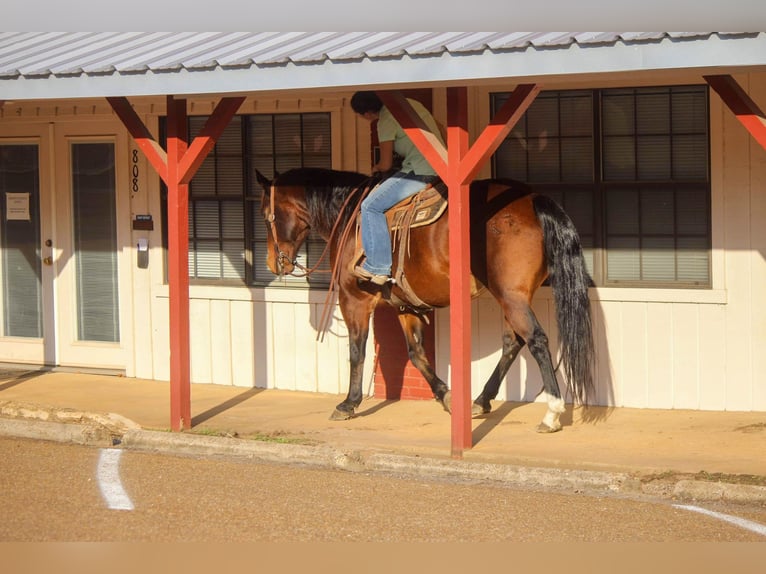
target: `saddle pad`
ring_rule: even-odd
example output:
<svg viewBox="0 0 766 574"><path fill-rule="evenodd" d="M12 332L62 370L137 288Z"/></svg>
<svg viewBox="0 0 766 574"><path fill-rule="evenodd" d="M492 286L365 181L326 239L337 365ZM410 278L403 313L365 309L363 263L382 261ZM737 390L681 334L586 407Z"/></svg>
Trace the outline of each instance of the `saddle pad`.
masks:
<svg viewBox="0 0 766 574"><path fill-rule="evenodd" d="M401 201L386 212L387 219L390 230L396 230L401 228L407 218L411 218L410 228L414 228L426 225L438 220L446 209L447 205L446 188L440 181L436 186L428 186L414 195ZM410 211L414 211L413 215L407 216Z"/></svg>

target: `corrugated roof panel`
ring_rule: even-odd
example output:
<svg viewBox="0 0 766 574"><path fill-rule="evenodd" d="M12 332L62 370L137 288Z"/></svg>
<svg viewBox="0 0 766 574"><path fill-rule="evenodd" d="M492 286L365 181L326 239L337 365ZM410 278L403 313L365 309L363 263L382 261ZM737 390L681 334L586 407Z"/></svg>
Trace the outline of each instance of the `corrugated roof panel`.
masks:
<svg viewBox="0 0 766 574"><path fill-rule="evenodd" d="M475 33L464 34L444 44L446 48L449 52L470 52L479 51L491 47L492 43L500 38L507 37L507 33L501 33L497 32L493 33L481 32Z"/></svg>
<svg viewBox="0 0 766 574"><path fill-rule="evenodd" d="M187 63L196 61L201 57L216 55L227 48L232 42L244 37L252 38L252 33L198 33L181 43L168 44L163 51L147 62L149 68L163 71L173 69L188 68Z"/></svg>
<svg viewBox="0 0 766 574"><path fill-rule="evenodd" d="M419 56L431 54L440 54L447 51L445 44L460 40L469 33L441 32L437 32L429 35L416 42L411 43L405 48L405 52L410 55L417 55Z"/></svg>
<svg viewBox="0 0 766 574"><path fill-rule="evenodd" d="M625 42L631 42L650 41L661 40L667 36L665 32L620 32L619 37Z"/></svg>
<svg viewBox="0 0 766 574"><path fill-rule="evenodd" d="M538 37L542 33L536 32L512 32L510 33L506 33L490 42L489 45L490 49L497 50L507 50L511 49L515 50L525 48L529 46L534 38Z"/></svg>
<svg viewBox="0 0 766 574"><path fill-rule="evenodd" d="M387 58L404 55L408 46L433 34L432 32L403 32L388 39L380 43L372 44L365 47L362 51L366 56L372 59L379 58Z"/></svg>
<svg viewBox="0 0 766 574"><path fill-rule="evenodd" d="M261 62L261 55L269 53L274 53L285 50L285 46L289 46L293 42L300 38L304 37L308 34L301 32L290 32L288 33L277 33L254 37L248 45L243 46L238 50L224 59L226 66L256 65Z"/></svg>
<svg viewBox="0 0 766 574"><path fill-rule="evenodd" d="M326 32L318 33L311 33L299 32L297 33L289 33L278 36L269 41L264 43L263 47L259 46L255 46L255 50L251 57L254 64L272 64L287 63L290 61L293 54L310 46L314 46L318 42L330 37L334 37L337 33L330 33Z"/></svg>
<svg viewBox="0 0 766 574"><path fill-rule="evenodd" d="M120 63L126 59L143 52L160 43L165 41L174 34L163 32L154 32L152 33L143 33L137 36L133 37L126 35L120 36L117 43L109 49L105 49L97 54L83 65L84 72L88 74L102 74L108 71L117 71Z"/></svg>
<svg viewBox="0 0 766 574"><path fill-rule="evenodd" d="M358 38L361 33L335 33L330 36L316 39L316 41L310 43L300 49L293 51L289 54L289 60L293 62L299 62L303 63L310 62L319 62L329 59L328 53L338 47L344 46L351 40Z"/></svg>
<svg viewBox="0 0 766 574"><path fill-rule="evenodd" d="M194 57L190 57L185 60L185 67L195 68L208 67L215 64L222 66L227 66L249 64L253 63L252 59L248 56L253 53L253 46L262 44L282 34L275 32L258 32L256 33L247 33L237 40L231 41L225 46L213 53L208 52Z"/></svg>
<svg viewBox="0 0 766 574"><path fill-rule="evenodd" d="M573 36L573 32L545 32L547 33L542 33L536 36L531 39L531 44L537 47L564 46L572 43Z"/></svg>
<svg viewBox="0 0 766 574"><path fill-rule="evenodd" d="M143 38L142 33L100 33L99 35L83 39L77 43L69 45L67 51L57 59L52 59L46 63L47 69L54 74L70 74L78 72L89 72L93 61L98 62L104 59L105 55L117 50L124 51L125 43ZM38 59L37 64L42 62ZM35 65L30 62L30 66Z"/></svg>
<svg viewBox="0 0 766 574"><path fill-rule="evenodd" d="M620 51L621 47L646 45L652 50L651 65L664 68L704 57L718 61L715 50L740 54L742 43L720 43L721 39L752 39L756 47L762 46L763 32L430 32L32 32L0 32L0 77L40 81L64 77L76 80L79 76L88 75L113 81L116 85L151 75L156 84L181 82L175 71L198 69L228 73L218 78L240 82L239 77L227 75L251 66L285 67L289 63L306 64L299 70L290 71L289 80L279 80L278 85L292 86L297 73L312 85L322 85L325 72L311 64L330 65L342 62L359 64L373 79L377 74L369 67L381 60L399 60L411 73L430 57L442 65L466 67L459 77L472 77L468 59L449 61L449 55L470 55L478 57L503 57L519 54L513 71L534 75L539 58L571 58L574 45L587 45L607 50L599 65L606 71L614 69L614 65L643 66L642 60L635 61L635 51ZM680 53L678 48L698 39L700 51L684 52L683 60L664 61L664 52ZM33 90L40 89L41 83L3 86L19 94L29 87ZM758 55L749 52L740 58L755 66L760 62ZM332 81L338 85L345 84L345 70ZM454 74L445 68L439 77L449 78ZM149 72L168 72L159 77ZM412 82L419 76L409 76Z"/></svg>
<svg viewBox="0 0 766 574"><path fill-rule="evenodd" d="M368 32L360 36L345 44L335 47L327 52L328 57L332 60L344 60L359 59L366 56L365 50L369 50L373 47L390 42L402 37L403 33L399 32Z"/></svg>
<svg viewBox="0 0 766 574"><path fill-rule="evenodd" d="M158 70L177 69L181 68L179 62L179 55L190 48L198 45L216 34L193 32L183 32L168 35L153 42L144 43L129 54L118 53L114 63L116 70L123 72L134 72L142 70Z"/></svg>
<svg viewBox="0 0 766 574"><path fill-rule="evenodd" d="M160 61L167 53L193 42L198 32L180 32L172 33L162 32L159 37L150 41L142 42L133 45L127 50L121 50L109 55L115 70L119 72L134 72L153 69L152 62Z"/></svg>
<svg viewBox="0 0 766 574"><path fill-rule="evenodd" d="M37 75L49 73L50 65L63 55L72 46L76 46L83 42L90 41L96 33L57 34L45 37L36 36L13 46L4 60L2 68L15 69L22 75L31 74Z"/></svg>

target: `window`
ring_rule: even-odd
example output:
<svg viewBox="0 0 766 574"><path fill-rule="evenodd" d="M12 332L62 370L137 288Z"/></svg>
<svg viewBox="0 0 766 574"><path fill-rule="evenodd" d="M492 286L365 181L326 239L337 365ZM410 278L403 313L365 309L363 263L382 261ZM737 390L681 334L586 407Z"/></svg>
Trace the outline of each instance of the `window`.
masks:
<svg viewBox="0 0 766 574"><path fill-rule="evenodd" d="M305 113L301 114L264 114L235 116L225 130L191 181L189 189L189 275L192 280L241 283L249 285L328 286L330 273L316 273L307 278L287 277L280 279L274 276L266 265L268 230L259 211L263 192L255 177L256 168L268 178L296 167L332 167L330 113ZM312 232L298 255L298 261L307 268L314 266L324 249L326 243ZM207 116L195 116L188 119L190 141L199 133L207 120ZM163 230L167 229L166 190L163 184ZM161 138L165 140L165 121L161 118ZM319 270L329 271L329 264L325 260Z"/></svg>
<svg viewBox="0 0 766 574"><path fill-rule="evenodd" d="M708 94L706 86L661 87L544 92L539 95L493 157L493 172L496 177L507 177L527 182L535 189L556 199L571 216L581 236L588 268L596 286L710 287L710 204ZM509 94L492 94L491 101L492 111L497 111Z"/></svg>

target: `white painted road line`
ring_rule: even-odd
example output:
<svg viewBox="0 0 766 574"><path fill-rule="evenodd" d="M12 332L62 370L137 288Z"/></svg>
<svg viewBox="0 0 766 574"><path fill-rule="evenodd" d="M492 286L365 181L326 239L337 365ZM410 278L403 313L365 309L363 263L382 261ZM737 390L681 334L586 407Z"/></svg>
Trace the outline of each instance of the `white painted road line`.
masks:
<svg viewBox="0 0 766 574"><path fill-rule="evenodd" d="M119 474L119 462L123 451L119 449L101 449L96 475L100 490L108 508L120 510L133 510L134 506L132 502L122 486Z"/></svg>
<svg viewBox="0 0 766 574"><path fill-rule="evenodd" d="M692 505L679 505L677 503L674 507L704 514L735 525L739 527L756 533L761 535L766 536L766 526L759 523L748 520L738 517L716 512Z"/></svg>

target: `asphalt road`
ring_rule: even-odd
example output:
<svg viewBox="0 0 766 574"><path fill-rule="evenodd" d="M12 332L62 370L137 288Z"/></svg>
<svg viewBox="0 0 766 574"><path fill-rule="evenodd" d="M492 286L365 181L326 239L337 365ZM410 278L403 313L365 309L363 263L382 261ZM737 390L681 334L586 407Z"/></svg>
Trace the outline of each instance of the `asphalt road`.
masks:
<svg viewBox="0 0 766 574"><path fill-rule="evenodd" d="M494 542L498 541L533 542L651 542L766 541L766 509L757 506L705 507L760 524L761 533L694 511L676 507L668 501L648 501L615 496L595 496L570 492L548 492L477 483L420 480L380 474L262 463L224 458L176 456L21 439L0 438L0 541L95 541L99 542L252 541Z"/></svg>

